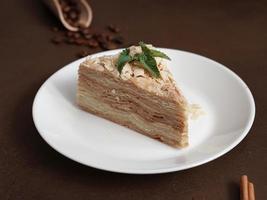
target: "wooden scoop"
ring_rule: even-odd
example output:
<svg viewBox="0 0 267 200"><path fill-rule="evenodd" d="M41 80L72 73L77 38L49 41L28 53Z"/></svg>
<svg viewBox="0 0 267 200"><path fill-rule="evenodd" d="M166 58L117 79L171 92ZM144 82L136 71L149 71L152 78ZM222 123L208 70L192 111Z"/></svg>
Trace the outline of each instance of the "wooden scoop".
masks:
<svg viewBox="0 0 267 200"><path fill-rule="evenodd" d="M92 21L92 19L93 15L92 10L89 4L86 0L76 0L81 12L77 22L78 22L79 25L83 27L89 27ZM70 30L71 31L78 31L78 27L76 27L68 23L64 17L63 14L62 8L59 2L59 0L42 0L46 3L45 4L49 6L49 7L60 20L66 29Z"/></svg>

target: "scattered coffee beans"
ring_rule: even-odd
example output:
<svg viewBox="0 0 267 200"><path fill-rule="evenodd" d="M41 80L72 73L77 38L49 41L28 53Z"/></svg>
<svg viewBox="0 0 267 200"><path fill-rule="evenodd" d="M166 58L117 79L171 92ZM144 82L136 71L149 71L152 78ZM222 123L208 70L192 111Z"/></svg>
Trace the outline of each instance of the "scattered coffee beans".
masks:
<svg viewBox="0 0 267 200"><path fill-rule="evenodd" d="M78 28L78 31L75 32L66 30L67 29L61 29L57 27L52 27L52 31L56 34L51 40L52 43L58 45L62 43L73 45L82 46L88 49L77 52L77 56L82 57L86 56L90 53L93 53L92 50L96 51L99 50L106 50L115 49L122 46L124 42L124 38L119 34L121 32L119 27L118 27L113 24L108 25L106 29L98 31L90 27L90 28L81 27L78 22L80 17L81 11L78 4L76 0L59 0L59 3L62 8L64 18L69 24Z"/></svg>
<svg viewBox="0 0 267 200"><path fill-rule="evenodd" d="M124 39L120 34L110 31L106 31L105 29L98 31L90 27L91 28L86 28L78 27L78 31L75 32L60 28L56 27L52 27L52 31L56 34L51 40L52 43L58 45L62 43L66 43L66 44L86 47L89 50L83 50L78 52L77 55L80 57L86 54L92 53L98 50L108 50L115 49L121 47L124 43Z"/></svg>

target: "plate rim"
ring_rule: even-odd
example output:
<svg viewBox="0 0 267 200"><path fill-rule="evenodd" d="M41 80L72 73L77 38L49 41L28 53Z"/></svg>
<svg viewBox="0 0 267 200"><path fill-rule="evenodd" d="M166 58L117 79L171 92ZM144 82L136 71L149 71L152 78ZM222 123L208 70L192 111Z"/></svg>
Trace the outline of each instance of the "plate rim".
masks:
<svg viewBox="0 0 267 200"><path fill-rule="evenodd" d="M33 101L32 108L32 116L34 124L39 134L47 144L55 150L55 151L72 160L83 165L102 170L112 172L128 174L157 174L173 172L185 170L199 166L210 162L224 155L229 152L235 147L246 137L250 130L253 124L256 114L256 110L255 101L251 91L247 85L235 72L224 65L216 61L202 55L187 51L177 49L156 47L164 51L165 50L179 51L179 52L199 57L213 63L217 66L228 72L231 76L237 80L240 85L244 88L248 97L249 102L251 106L251 113L247 124L243 132L239 135L240 136L224 149L214 155L202 160L180 166L166 168L154 169L114 169L114 167L109 167L99 166L93 165L73 157L72 157L58 149L52 144L49 141L46 137L44 132L38 127L38 123L35 122L37 117L35 113L36 109L36 103L41 90L44 88L48 81L54 77L58 73L65 69L69 66L77 62L84 60L87 56L73 61L67 64L66 64L51 75L44 81L37 91ZM118 49L98 52L93 54L87 55L90 56L97 56L102 54L116 52L122 50L122 48Z"/></svg>

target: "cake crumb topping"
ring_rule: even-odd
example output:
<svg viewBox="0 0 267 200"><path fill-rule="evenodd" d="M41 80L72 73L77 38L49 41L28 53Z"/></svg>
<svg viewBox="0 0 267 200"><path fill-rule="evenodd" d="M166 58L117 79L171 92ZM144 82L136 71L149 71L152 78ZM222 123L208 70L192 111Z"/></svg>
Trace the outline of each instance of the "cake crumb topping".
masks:
<svg viewBox="0 0 267 200"><path fill-rule="evenodd" d="M84 63L87 67L93 68L99 71L107 71L113 74L114 77L120 78L124 81L130 81L134 83L140 87L157 94L165 94L169 92L174 86L175 82L167 66L168 62L164 59L159 57L155 58L161 77L159 80L151 76L151 74L146 71L138 62L130 62L125 64L120 74L116 67L117 59L118 61L119 54L114 55L105 56L97 57L87 57ZM130 49L129 55L134 55L142 51L140 46L133 46L129 47L129 51ZM151 45L146 45L152 48L154 47Z"/></svg>

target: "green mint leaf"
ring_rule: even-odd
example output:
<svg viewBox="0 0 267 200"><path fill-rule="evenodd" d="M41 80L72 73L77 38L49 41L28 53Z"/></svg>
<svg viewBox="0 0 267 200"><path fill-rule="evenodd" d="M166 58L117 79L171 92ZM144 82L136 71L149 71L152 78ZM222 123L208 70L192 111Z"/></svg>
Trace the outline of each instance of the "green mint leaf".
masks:
<svg viewBox="0 0 267 200"><path fill-rule="evenodd" d="M149 54L142 53L138 55L138 57L139 61L146 70L154 77L158 78L160 77L160 73L157 67L157 64L155 59Z"/></svg>
<svg viewBox="0 0 267 200"><path fill-rule="evenodd" d="M144 54L140 54L139 61L142 63L143 67L149 71L151 75L157 78L161 77L160 76L160 73L157 67L157 64L155 59L152 55L150 50L143 42L139 42L140 47L141 46L143 53Z"/></svg>
<svg viewBox="0 0 267 200"><path fill-rule="evenodd" d="M117 65L117 68L119 72L120 74L123 68L126 63L132 61L132 58L129 54L129 49L127 49L123 50L120 54L116 65Z"/></svg>
<svg viewBox="0 0 267 200"><path fill-rule="evenodd" d="M143 52L144 52L145 55L151 54L150 51L150 50L146 45L145 43L141 41L142 42L139 42L140 47L141 47Z"/></svg>
<svg viewBox="0 0 267 200"><path fill-rule="evenodd" d="M166 54L157 50L153 49L149 49L144 42L139 42L140 47L141 45L142 50L145 54L149 54L153 57L160 57L166 59L171 60Z"/></svg>
<svg viewBox="0 0 267 200"><path fill-rule="evenodd" d="M158 51L159 50L150 49L151 55L154 57L158 57L166 59L171 60L165 53Z"/></svg>

